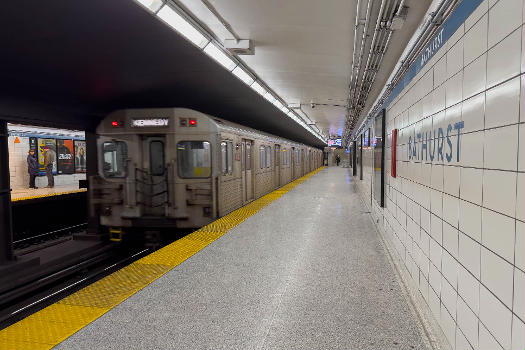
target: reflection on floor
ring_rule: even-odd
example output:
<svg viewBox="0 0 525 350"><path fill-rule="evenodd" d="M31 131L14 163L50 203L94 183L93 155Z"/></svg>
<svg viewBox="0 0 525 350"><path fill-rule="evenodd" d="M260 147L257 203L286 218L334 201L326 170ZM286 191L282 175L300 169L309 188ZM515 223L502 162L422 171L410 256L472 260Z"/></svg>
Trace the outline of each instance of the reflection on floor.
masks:
<svg viewBox="0 0 525 350"><path fill-rule="evenodd" d="M77 184L71 184L69 185L56 186L52 188L42 188L34 189L26 188L12 189L11 194L11 201L19 201L52 196L56 196L66 194L86 191L86 189L79 189Z"/></svg>

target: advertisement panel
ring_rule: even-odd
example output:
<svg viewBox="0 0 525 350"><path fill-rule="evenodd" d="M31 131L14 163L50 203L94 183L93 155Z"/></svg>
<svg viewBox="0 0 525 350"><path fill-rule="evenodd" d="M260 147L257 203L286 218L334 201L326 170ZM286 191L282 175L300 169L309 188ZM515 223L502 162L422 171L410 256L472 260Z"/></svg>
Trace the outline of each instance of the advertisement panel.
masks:
<svg viewBox="0 0 525 350"><path fill-rule="evenodd" d="M74 159L73 155L74 153L74 149L73 140L69 139L56 139L57 147L57 174L73 174L75 170L74 165Z"/></svg>
<svg viewBox="0 0 525 350"><path fill-rule="evenodd" d="M74 142L75 158L75 172L80 173L86 173L86 143L85 141L75 140Z"/></svg>
<svg viewBox="0 0 525 350"><path fill-rule="evenodd" d="M47 146L54 154L55 155L53 165L53 174L56 174L57 170L56 155L56 140L54 139L42 138L38 138L37 142L38 144L38 155L39 171L40 169L39 175L44 175L46 174L44 166L44 148Z"/></svg>

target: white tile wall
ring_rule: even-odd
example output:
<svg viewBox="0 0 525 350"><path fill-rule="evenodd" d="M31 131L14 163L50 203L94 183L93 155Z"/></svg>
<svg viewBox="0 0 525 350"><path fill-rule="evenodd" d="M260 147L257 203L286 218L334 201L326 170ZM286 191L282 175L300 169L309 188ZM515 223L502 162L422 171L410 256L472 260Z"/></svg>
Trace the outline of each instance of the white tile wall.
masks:
<svg viewBox="0 0 525 350"><path fill-rule="evenodd" d="M399 129L398 150L403 149L404 153L398 153L398 175L396 179L386 176L387 208L373 207L374 216L382 217L386 235L393 243L411 274L413 285L417 287L455 349L473 349L525 348L525 101L525 25L525 5L523 0L485 0L426 65L424 71L399 94L387 108L387 135L394 127ZM438 159L408 160L408 136L445 128L461 120L464 124L459 139L459 161L457 157L457 131L453 129L450 139L454 146L451 161ZM368 179L359 186L363 196L369 196L372 181ZM387 141L387 164L390 152ZM445 140L444 153L449 152Z"/></svg>
<svg viewBox="0 0 525 350"><path fill-rule="evenodd" d="M515 242L515 220L506 216L484 208L482 211L482 242L484 246L495 252L510 262L513 261Z"/></svg>

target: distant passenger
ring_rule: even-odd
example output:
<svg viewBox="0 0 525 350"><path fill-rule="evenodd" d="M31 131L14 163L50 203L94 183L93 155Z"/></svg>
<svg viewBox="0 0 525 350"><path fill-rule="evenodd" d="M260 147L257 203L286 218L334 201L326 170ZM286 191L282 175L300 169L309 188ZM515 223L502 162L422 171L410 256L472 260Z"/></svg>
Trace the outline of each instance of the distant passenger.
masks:
<svg viewBox="0 0 525 350"><path fill-rule="evenodd" d="M30 149L28 153L27 160L28 169L29 177L29 188L38 189L35 185L35 179L36 177L39 173L39 167L38 162L36 158L35 151L34 149Z"/></svg>
<svg viewBox="0 0 525 350"><path fill-rule="evenodd" d="M55 159L55 152L52 150L47 146L45 146L44 149L44 165L48 182L48 186L45 187L49 188L53 188L54 187L53 166Z"/></svg>
<svg viewBox="0 0 525 350"><path fill-rule="evenodd" d="M340 157L338 154L336 157L336 163L338 167L340 162Z"/></svg>

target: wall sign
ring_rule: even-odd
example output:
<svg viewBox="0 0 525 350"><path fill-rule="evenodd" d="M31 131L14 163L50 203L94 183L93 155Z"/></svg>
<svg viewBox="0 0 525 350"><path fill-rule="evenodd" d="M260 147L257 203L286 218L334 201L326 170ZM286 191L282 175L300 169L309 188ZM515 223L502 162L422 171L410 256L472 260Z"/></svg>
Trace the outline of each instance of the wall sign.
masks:
<svg viewBox="0 0 525 350"><path fill-rule="evenodd" d="M150 119L132 119L131 122L131 126L134 127L161 127L168 126L169 120L168 118L152 118Z"/></svg>

